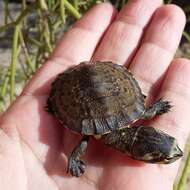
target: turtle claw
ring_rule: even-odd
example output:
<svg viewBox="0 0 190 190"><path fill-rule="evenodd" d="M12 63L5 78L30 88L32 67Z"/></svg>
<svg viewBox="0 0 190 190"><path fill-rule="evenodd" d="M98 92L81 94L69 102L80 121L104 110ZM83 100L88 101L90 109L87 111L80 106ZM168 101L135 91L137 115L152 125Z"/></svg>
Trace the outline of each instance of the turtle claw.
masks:
<svg viewBox="0 0 190 190"><path fill-rule="evenodd" d="M169 112L172 107L171 103L168 101L164 101L161 99L159 99L159 100L154 103L154 104L147 108L143 116L142 115L142 119L152 119L153 117L157 115L161 115L165 113Z"/></svg>
<svg viewBox="0 0 190 190"><path fill-rule="evenodd" d="M85 171L86 165L82 160L78 160L70 158L69 160L68 171L72 176L80 177Z"/></svg>
<svg viewBox="0 0 190 190"><path fill-rule="evenodd" d="M164 101L161 99L159 99L154 105L156 109L156 115L159 115L169 112L172 107L172 106L169 101Z"/></svg>

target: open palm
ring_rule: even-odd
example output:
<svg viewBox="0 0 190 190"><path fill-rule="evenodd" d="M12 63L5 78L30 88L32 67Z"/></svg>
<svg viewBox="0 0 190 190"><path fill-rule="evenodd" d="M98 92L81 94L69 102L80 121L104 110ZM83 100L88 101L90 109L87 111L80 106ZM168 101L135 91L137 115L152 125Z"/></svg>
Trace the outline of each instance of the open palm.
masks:
<svg viewBox="0 0 190 190"><path fill-rule="evenodd" d="M120 13L117 13L111 5L107 3L103 3L90 10L83 18L79 20L71 30L66 33L60 42L49 60L37 73L32 79L21 94L14 103L3 115L0 120L2 129L0 135L0 189L9 190L17 189L20 190L30 189L35 190L55 190L59 189L64 190L86 189L91 190L97 189L104 190L110 190L115 189L120 190L146 190L151 189L158 190L162 189L167 190L171 190L177 171L180 162L178 161L170 165L154 165L132 160L125 155L117 151L105 146L98 141L91 138L85 159L88 166L84 175L80 178L72 177L66 173L67 161L67 156L78 142L81 137L59 125L57 121L50 115L44 109L52 81L57 74L74 65L87 60L112 61L119 64L125 64L135 76L144 93L148 95L148 101L151 102L157 98L162 97L172 102L174 106L171 112L149 122L149 125L157 127L178 139L180 147L183 147L189 132L190 118L189 119L190 109L190 84L186 82L190 80L190 61L183 59L172 59L177 48L184 27L185 19L183 12L177 7L173 5L169 5L165 6L161 5L162 0L144 0L138 1L134 0L130 0Z"/></svg>

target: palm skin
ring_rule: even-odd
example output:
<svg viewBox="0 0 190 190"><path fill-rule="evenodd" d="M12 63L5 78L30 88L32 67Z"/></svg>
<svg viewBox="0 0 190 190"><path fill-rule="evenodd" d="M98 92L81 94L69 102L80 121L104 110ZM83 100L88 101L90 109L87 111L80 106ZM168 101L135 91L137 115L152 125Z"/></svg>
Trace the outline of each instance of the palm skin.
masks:
<svg viewBox="0 0 190 190"><path fill-rule="evenodd" d="M148 95L148 102L151 102L160 97L170 100L174 106L171 112L157 118L147 123L149 125L157 127L178 139L180 147L184 146L189 131L188 127L190 123L189 115L190 113L190 105L189 101L190 95L190 85L186 82L190 80L190 61L183 59L176 59L172 60L180 39L184 27L185 19L183 12L177 7L173 5L165 6L161 6L161 0L144 0L138 1L134 0L130 0L120 13L117 13L111 5L106 3L101 4L95 7L86 14L83 18L79 20L71 30L65 34L49 60L37 73L24 89L22 93L5 113L0 118L1 127L0 140L0 189L9 190L17 189L20 190L30 189L35 190L79 189L122 190L146 190L151 189L158 190L162 189L167 190L171 190L177 171L180 162L178 161L170 165L157 165L147 164L130 159L125 155L104 145L99 141L91 139L84 159L88 166L86 170L85 175L79 178L72 177L66 173L67 161L66 157L81 138L80 135L75 134L59 125L57 121L48 113L44 109L50 88L51 83L58 73L63 71L72 65L75 65L82 61L93 59L104 61L109 60L121 64L125 64L135 76L139 83L144 93Z"/></svg>

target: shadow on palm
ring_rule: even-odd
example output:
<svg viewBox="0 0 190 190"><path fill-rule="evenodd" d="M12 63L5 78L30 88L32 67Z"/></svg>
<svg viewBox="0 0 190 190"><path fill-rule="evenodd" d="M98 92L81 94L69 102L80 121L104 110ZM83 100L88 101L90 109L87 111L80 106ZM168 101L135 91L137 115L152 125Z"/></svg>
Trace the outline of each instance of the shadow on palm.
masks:
<svg viewBox="0 0 190 190"><path fill-rule="evenodd" d="M41 135L40 140L43 143L48 145L49 149L45 165L48 169L48 166L53 164L54 163L55 155L55 150L57 150L57 157L61 156L61 153L65 155L62 155L64 164L64 168L60 168L62 171L66 169L67 161L65 158L70 155L70 154L73 149L79 142L82 137L80 134L77 134L70 130L64 126L62 126L53 118L49 115L44 115L46 116L42 116L42 122L40 125L39 130ZM113 166L120 166L124 165L137 166L141 166L144 164L141 162L133 160L126 155L105 145L100 141L102 140L97 140L92 137L89 142L86 154L83 160L87 162L87 167L94 166L103 168L108 165ZM55 133L54 137L52 137L52 133L48 134L44 131L44 127L49 126L47 125L51 126L50 125L54 127ZM59 138L59 140L57 139L55 144L52 144L52 138ZM47 114L49 113L44 113ZM43 135L46 134L48 135Z"/></svg>

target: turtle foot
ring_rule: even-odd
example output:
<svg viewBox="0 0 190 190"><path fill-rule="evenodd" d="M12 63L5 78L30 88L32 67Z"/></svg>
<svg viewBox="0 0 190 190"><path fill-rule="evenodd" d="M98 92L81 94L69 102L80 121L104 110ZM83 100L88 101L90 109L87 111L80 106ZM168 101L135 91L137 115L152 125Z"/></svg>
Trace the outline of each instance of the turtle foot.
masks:
<svg viewBox="0 0 190 190"><path fill-rule="evenodd" d="M80 177L85 171L86 166L84 162L82 160L78 160L71 158L69 159L68 172L73 176Z"/></svg>
<svg viewBox="0 0 190 190"><path fill-rule="evenodd" d="M169 101L164 101L161 99L159 99L159 100L154 103L154 104L147 108L143 116L142 115L142 119L151 119L155 116L157 115L161 115L165 113L169 112L172 106Z"/></svg>
<svg viewBox="0 0 190 190"><path fill-rule="evenodd" d="M164 101L161 99L159 99L153 106L155 107L156 115L159 115L169 112L172 106L169 101Z"/></svg>

